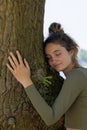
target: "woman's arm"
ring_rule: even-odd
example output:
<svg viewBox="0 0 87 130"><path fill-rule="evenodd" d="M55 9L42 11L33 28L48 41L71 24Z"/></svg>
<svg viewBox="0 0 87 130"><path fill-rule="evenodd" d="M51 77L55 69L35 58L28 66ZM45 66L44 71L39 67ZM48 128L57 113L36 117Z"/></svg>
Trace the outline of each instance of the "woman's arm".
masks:
<svg viewBox="0 0 87 130"><path fill-rule="evenodd" d="M84 81L84 77L82 73L83 72L80 72L76 70L76 71L73 72L68 76L66 81L65 81L63 86L52 107L49 106L41 96L34 85L35 84L33 84L25 89L26 92L33 105L42 118L48 126L53 124L57 122L60 118L62 116L67 112L72 105L78 98L81 92L84 88L83 85L84 87L84 82L81 81Z"/></svg>

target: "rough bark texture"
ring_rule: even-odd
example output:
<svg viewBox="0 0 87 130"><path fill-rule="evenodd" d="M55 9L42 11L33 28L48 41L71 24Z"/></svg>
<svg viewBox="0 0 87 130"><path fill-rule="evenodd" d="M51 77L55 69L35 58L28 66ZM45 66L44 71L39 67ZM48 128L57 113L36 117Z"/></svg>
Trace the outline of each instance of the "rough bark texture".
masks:
<svg viewBox="0 0 87 130"><path fill-rule="evenodd" d="M45 70L43 57L42 48L43 32L43 28L44 10L45 0L0 0L0 130L62 130L63 124L63 118L58 122L54 125L50 127L47 127L38 114L32 105L25 92L23 88L16 80L12 75L7 69L6 66L7 58L9 51L13 51L15 54L15 50L17 49L21 52L22 56L26 58L29 62L31 69L32 74L32 78L35 84L37 84L37 79L38 81L39 75L44 75L46 70ZM50 103L51 99L53 101L57 95L59 93L55 90L58 90L57 86L54 90L54 86L50 87L45 87L43 88L39 86L41 85L36 85L38 90L51 106L52 102ZM59 83L59 88L61 88L62 82ZM50 91L50 96L49 93L49 89Z"/></svg>

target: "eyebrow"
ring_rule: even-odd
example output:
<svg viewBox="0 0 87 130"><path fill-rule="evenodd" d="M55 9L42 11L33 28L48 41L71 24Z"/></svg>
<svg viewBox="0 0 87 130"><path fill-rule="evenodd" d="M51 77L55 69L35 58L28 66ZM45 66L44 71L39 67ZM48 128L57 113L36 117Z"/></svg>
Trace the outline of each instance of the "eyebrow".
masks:
<svg viewBox="0 0 87 130"><path fill-rule="evenodd" d="M56 50L53 52L59 52L61 50Z"/></svg>
<svg viewBox="0 0 87 130"><path fill-rule="evenodd" d="M52 52L55 52L53 53L60 52L60 50L56 50ZM49 56L51 54L46 54L46 56Z"/></svg>

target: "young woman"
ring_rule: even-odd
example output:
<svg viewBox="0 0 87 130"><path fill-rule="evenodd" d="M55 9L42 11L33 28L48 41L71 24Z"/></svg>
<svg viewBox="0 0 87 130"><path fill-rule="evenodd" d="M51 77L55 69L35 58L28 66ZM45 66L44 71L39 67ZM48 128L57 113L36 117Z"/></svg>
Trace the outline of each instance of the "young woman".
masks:
<svg viewBox="0 0 87 130"><path fill-rule="evenodd" d="M40 115L47 125L51 125L57 122L64 113L65 115L65 126L67 130L87 130L87 69L80 66L77 60L77 57L78 47L74 40L65 33L64 32L62 28L61 30L61 25L56 23L54 23L50 26L49 30L50 34L46 40L45 40L43 48L44 48L44 52L46 57L46 59L49 65L58 72L63 71L66 76L66 78L63 84L63 86L61 90L52 107L49 106L44 100L36 89L31 79L30 72L30 68L28 63L25 58L24 61L23 61L19 51L16 51L18 59L17 61L17 59L11 51L8 59L10 63L11 64L7 64L8 69L9 69L16 79L24 86L25 90L33 105L36 109Z"/></svg>

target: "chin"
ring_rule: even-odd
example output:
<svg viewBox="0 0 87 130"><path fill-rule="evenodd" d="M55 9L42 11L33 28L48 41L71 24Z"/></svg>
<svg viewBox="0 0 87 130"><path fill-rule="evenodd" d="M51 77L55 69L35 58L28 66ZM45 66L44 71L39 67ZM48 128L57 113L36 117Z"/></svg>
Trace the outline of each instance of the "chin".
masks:
<svg viewBox="0 0 87 130"><path fill-rule="evenodd" d="M60 68L55 68L55 70L59 72L63 70Z"/></svg>

